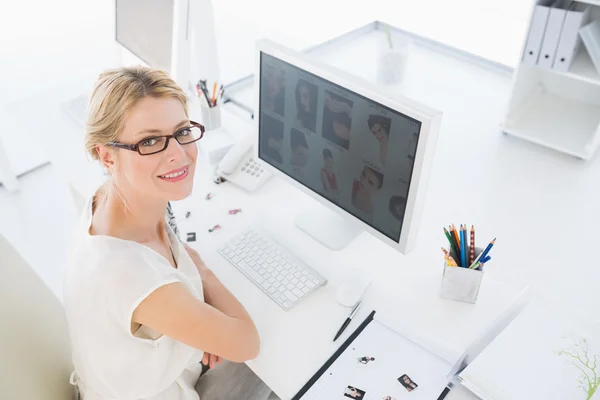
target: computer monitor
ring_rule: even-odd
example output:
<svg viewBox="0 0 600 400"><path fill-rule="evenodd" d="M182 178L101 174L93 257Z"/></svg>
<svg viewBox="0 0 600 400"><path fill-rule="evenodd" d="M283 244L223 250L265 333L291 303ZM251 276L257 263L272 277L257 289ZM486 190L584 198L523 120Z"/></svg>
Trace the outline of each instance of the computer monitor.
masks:
<svg viewBox="0 0 600 400"><path fill-rule="evenodd" d="M267 40L257 43L256 88L257 131L255 154L275 174L317 200L316 206L296 216L296 225L331 249L342 249L362 231L366 231L403 253L411 251L415 244L441 118L440 112L396 94L392 98L387 89L317 61L307 55L291 50Z"/></svg>
<svg viewBox="0 0 600 400"><path fill-rule="evenodd" d="M165 70L189 94L195 93L194 85L200 79L205 79L209 82L217 81L219 76L212 4L210 0L115 0L115 38L117 45L120 66L144 65Z"/></svg>

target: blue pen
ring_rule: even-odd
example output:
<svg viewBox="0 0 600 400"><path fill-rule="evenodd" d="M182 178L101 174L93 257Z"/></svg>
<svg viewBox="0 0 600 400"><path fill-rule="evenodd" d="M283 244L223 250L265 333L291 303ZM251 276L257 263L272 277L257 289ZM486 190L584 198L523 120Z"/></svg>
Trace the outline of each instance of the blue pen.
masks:
<svg viewBox="0 0 600 400"><path fill-rule="evenodd" d="M466 255L465 236L465 231L463 225L461 224L460 228L460 232L461 250L460 248L461 253L460 258L461 256L461 263L462 267L468 267L466 263Z"/></svg>

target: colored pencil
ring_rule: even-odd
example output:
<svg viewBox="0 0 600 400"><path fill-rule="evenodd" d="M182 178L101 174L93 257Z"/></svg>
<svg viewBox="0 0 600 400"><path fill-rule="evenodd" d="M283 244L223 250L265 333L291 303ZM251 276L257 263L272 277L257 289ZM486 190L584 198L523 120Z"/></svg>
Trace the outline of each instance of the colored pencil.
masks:
<svg viewBox="0 0 600 400"><path fill-rule="evenodd" d="M446 261L449 266L457 266L456 262L452 256L450 255L446 249L442 247L442 251L443 251L445 256L444 257Z"/></svg>
<svg viewBox="0 0 600 400"><path fill-rule="evenodd" d="M483 251L481 256L480 259L484 259L486 257L493 246L495 244L496 238L494 238L488 245L484 251Z"/></svg>
<svg viewBox="0 0 600 400"><path fill-rule="evenodd" d="M451 250L452 248L457 256L459 253L458 248L456 244L451 235L446 228L444 228L444 232L450 244Z"/></svg>
<svg viewBox="0 0 600 400"><path fill-rule="evenodd" d="M470 252L469 265L470 265L474 262L475 256L475 230L473 224L471 228L470 239Z"/></svg>
<svg viewBox="0 0 600 400"><path fill-rule="evenodd" d="M215 82L213 88L213 93L211 101L211 103L214 107L216 104L217 86L217 82Z"/></svg>
<svg viewBox="0 0 600 400"><path fill-rule="evenodd" d="M465 267L467 266L466 261L466 232L462 224L460 226L460 231L461 247L460 245L461 252L460 256L461 260L461 266Z"/></svg>
<svg viewBox="0 0 600 400"><path fill-rule="evenodd" d="M456 256L459 258L460 258L460 242L459 235L453 223L452 226L451 232L453 237L454 237L457 248Z"/></svg>

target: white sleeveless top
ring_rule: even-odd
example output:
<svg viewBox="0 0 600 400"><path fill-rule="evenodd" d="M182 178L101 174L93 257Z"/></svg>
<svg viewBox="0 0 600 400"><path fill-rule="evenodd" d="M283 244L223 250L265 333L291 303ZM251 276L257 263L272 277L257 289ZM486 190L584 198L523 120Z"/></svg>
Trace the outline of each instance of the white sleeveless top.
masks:
<svg viewBox="0 0 600 400"><path fill-rule="evenodd" d="M193 388L202 370L201 360L203 352L166 336L162 336L142 325L135 333L131 333L131 318L134 310L148 295L161 286L179 281L199 299L204 300L201 278L189 255L167 224L169 238L177 264L177 270L162 256L153 250L136 242L102 235L90 236L89 231L92 221L92 197L88 201L78 224L70 259L64 279L64 300L72 345L74 368L72 382L77 384L85 400L129 399L142 400L198 400L199 396Z"/></svg>

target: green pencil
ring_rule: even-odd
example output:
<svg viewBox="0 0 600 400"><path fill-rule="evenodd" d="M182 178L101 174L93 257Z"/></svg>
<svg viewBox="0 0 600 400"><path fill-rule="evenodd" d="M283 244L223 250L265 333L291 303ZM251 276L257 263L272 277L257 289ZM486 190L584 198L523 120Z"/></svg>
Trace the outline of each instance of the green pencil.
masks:
<svg viewBox="0 0 600 400"><path fill-rule="evenodd" d="M452 238L450 234L446 228L442 228L444 229L444 232L447 238L450 243L451 248L454 250L456 255L459 255L460 253L458 250L457 244L455 242Z"/></svg>

